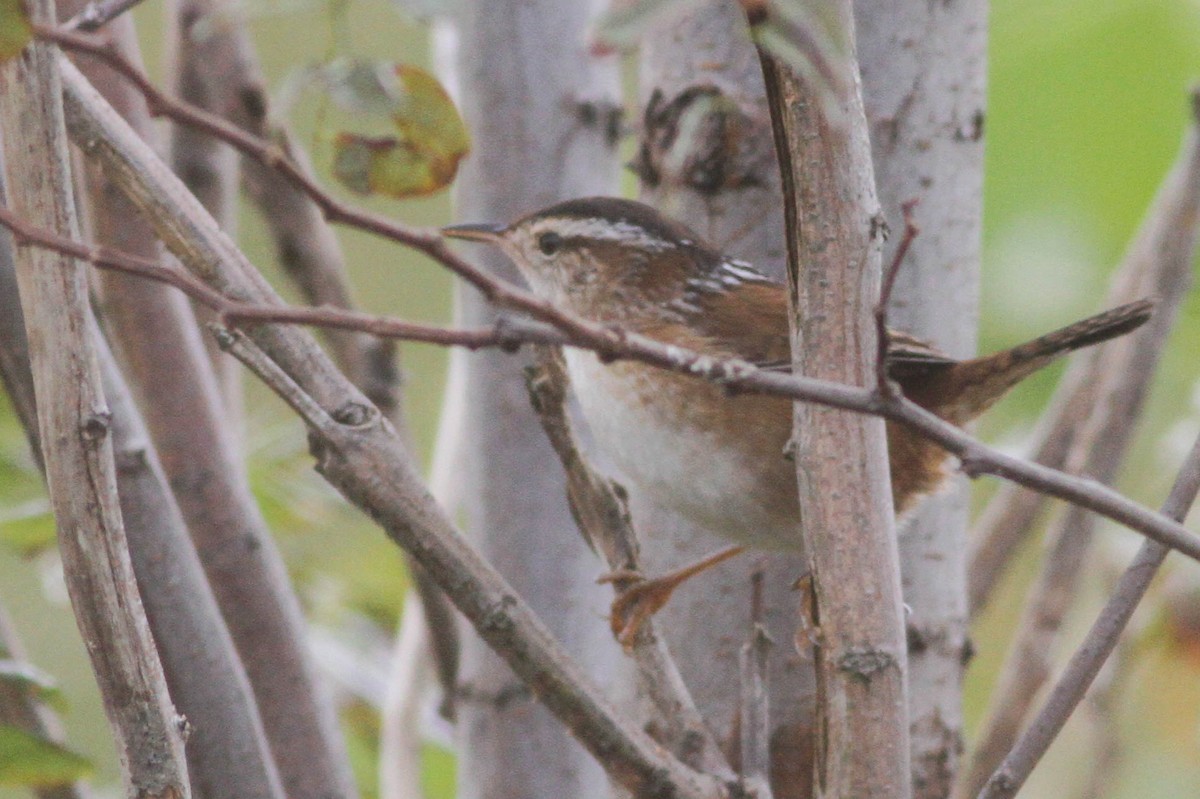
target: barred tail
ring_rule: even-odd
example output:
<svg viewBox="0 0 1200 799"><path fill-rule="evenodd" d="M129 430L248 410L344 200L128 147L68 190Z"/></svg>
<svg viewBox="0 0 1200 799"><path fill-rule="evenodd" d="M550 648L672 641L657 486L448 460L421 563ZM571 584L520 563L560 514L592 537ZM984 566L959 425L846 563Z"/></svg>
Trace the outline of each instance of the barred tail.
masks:
<svg viewBox="0 0 1200 799"><path fill-rule="evenodd" d="M949 413L941 414L954 423L965 423L986 410L1017 383L1067 353L1088 346L1100 343L1136 330L1151 317L1155 303L1151 300L1143 299L1101 313L1007 350L957 364L944 376L948 383L942 387L948 400L959 392L959 401L950 403Z"/></svg>

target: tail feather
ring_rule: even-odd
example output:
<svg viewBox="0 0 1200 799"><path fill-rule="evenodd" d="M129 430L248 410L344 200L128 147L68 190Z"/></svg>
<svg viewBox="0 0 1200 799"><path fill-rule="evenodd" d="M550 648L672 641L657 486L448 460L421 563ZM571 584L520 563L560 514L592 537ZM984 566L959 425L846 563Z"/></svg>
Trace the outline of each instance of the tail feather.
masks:
<svg viewBox="0 0 1200 799"><path fill-rule="evenodd" d="M1067 353L1129 333L1141 326L1152 316L1155 303L1151 300L1143 299L1101 313L1007 350L957 364L944 374L945 383L940 388L940 395L948 399L958 395L958 400L949 403L949 408L931 408L950 421L961 424L975 418L998 400L1014 385Z"/></svg>

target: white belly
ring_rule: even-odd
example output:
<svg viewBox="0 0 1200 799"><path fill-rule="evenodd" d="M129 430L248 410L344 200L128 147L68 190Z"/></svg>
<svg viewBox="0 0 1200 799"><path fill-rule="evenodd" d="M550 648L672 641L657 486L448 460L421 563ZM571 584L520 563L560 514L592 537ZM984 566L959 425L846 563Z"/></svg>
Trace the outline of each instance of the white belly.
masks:
<svg viewBox="0 0 1200 799"><path fill-rule="evenodd" d="M679 381L657 382L651 387L642 378L645 367L602 364L592 353L566 348L564 357L584 415L599 446L635 488L711 533L756 547L775 548L794 537L794 521L781 530L781 520L772 516L759 500L760 491L752 470L736 456L713 457L720 448L713 433L687 421L687 414L679 414L680 400L676 393L692 384ZM629 397L632 401L615 402L614 395Z"/></svg>

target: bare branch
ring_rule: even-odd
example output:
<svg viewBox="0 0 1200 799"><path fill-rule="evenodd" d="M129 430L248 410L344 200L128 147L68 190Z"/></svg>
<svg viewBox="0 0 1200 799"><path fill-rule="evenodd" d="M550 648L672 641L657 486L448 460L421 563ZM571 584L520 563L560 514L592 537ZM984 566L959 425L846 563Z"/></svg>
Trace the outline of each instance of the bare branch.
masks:
<svg viewBox="0 0 1200 799"><path fill-rule="evenodd" d="M137 590L117 497L109 418L87 326L88 300L83 266L50 251L25 249L15 256L22 305L30 335L30 355L49 490L54 509L67 588L99 684L129 795L186 799L190 794L181 732ZM0 128L6 132L3 143L8 201L20 216L46 228L76 236L57 64L61 57L53 48L35 42L19 57L0 65ZM30 4L34 19L53 20L53 4L44 0Z"/></svg>
<svg viewBox="0 0 1200 799"><path fill-rule="evenodd" d="M890 348L891 338L887 320L889 307L897 279L910 246L920 232L913 219L913 210L918 203L915 199L902 204L904 219L904 231L900 242L893 254L892 259L883 273L879 298L873 313L875 322L877 345L875 360L875 370L876 390L882 394L892 394L896 391L887 375L887 355Z"/></svg>
<svg viewBox="0 0 1200 799"><path fill-rule="evenodd" d="M739 724L740 732L740 770L743 782L758 799L770 799L771 737L769 679L769 654L774 644L763 624L762 590L764 574L761 568L752 573L752 604L750 635L739 652L740 702Z"/></svg>
<svg viewBox="0 0 1200 799"><path fill-rule="evenodd" d="M319 471L344 492L349 499L370 512L394 540L409 551L415 552L483 637L534 690L540 698L604 764L621 784L638 794L701 797L721 796L719 786L709 777L691 771L677 761L664 758L660 747L640 730L618 719L529 609L497 572L477 555L443 517L386 435L387 426L364 406L354 409L355 419L335 420L274 362L241 334L222 334L222 343L299 414L313 432ZM370 470L371 479L361 480L363 470Z"/></svg>
<svg viewBox="0 0 1200 799"><path fill-rule="evenodd" d="M998 799L1015 796L1085 694L1114 648L1169 550L1149 540L1143 544L1131 564L1121 576L1114 592L1056 683L1042 708L980 792L979 799ZM1200 438L1198 438L1181 469L1170 494L1163 506L1163 514L1182 521L1200 489Z"/></svg>
<svg viewBox="0 0 1200 799"><path fill-rule="evenodd" d="M568 378L560 349L540 347L536 365L528 370L527 383L535 411L566 473L568 497L573 516L590 546L603 556L612 572L639 572L641 567L636 536L621 486L595 471L579 449L566 408ZM706 772L734 777L725 758L695 705L663 638L657 633L652 619L643 623L628 648L635 662L639 684L656 711L647 728L685 762ZM622 588L613 580L615 590L619 597Z"/></svg>
<svg viewBox="0 0 1200 799"><path fill-rule="evenodd" d="M989 447L905 398L879 398L874 392L834 382L765 371L738 359L717 359L632 334L623 333L554 311L551 316L565 316L572 331L560 331L517 317L498 319L495 327L463 330L446 329L331 309L265 307L227 299L212 300L233 317L253 317L258 321L284 321L345 326L379 334L443 345L511 349L523 343L570 345L589 349L609 360L632 359L725 386L731 393L761 393L829 406L862 414L875 415L910 426L961 459L965 471L974 478L987 473L1079 505L1111 519L1200 561L1200 538L1181 525L1126 498L1105 485L1013 457ZM191 293L190 281L179 272L158 274L151 266L102 249L96 250L31 227L0 207L0 222L24 240L62 251L103 268L118 268L153 279L162 279L198 299L201 293L212 299L212 291Z"/></svg>
<svg viewBox="0 0 1200 799"><path fill-rule="evenodd" d="M899 569L884 425L818 406L799 403L795 405L793 429L804 546L810 560L818 604L819 641L815 651L819 692L816 784L830 796L911 796L906 683L907 663ZM792 362L795 373L861 386L873 381L877 343L869 304L879 295L881 223L855 53L852 5L846 0L826 6L845 52L845 89L832 98L827 87L807 85L780 59L760 48L782 178L787 232ZM875 391L878 401L894 401L889 392Z"/></svg>
<svg viewBox="0 0 1200 799"><path fill-rule="evenodd" d="M283 797L275 764L268 749L252 691L215 602L178 507L144 429L141 418L103 337L93 330L104 388L112 417L113 446L121 510L139 589L173 700L193 727L186 750L191 780L217 795L267 799ZM0 313L0 352L21 352L26 344L20 305ZM0 238L0 298L17 300L16 279L11 267L11 248L6 236ZM0 375L13 396L32 396L34 386L27 367L11 369L0 358Z"/></svg>
<svg viewBox="0 0 1200 799"><path fill-rule="evenodd" d="M1186 137L1179 159L1167 178L1120 270L1125 282L1137 282L1124 291L1155 290L1160 295L1155 315L1143 329L1112 344L1102 357L1090 360L1088 393L1096 408L1085 422L1075 425L1065 463L1070 470L1110 484L1116 477L1139 418L1160 357L1191 283L1191 268L1200 214L1200 139L1194 127ZM1068 509L1050 534L1051 544L1034 590L1029 593L1022 619L989 707L988 720L959 790L961 795L975 795L1011 747L1032 704L1050 673L1050 660L1063 616L1075 594L1074 587L1090 546L1096 517L1076 505Z"/></svg>
<svg viewBox="0 0 1200 799"><path fill-rule="evenodd" d="M1198 95L1193 94L1193 123L1172 166L1112 282L1107 301L1121 303L1144 295L1160 298L1154 318L1131 342L1085 353L1067 372L1052 410L1039 423L1033 460L1059 469L1070 460L1082 466L1090 475L1098 465L1106 468L1119 462L1120 441L1103 432L1094 439L1100 450L1089 454L1087 447L1077 443L1091 411L1100 404L1102 386L1109 382L1108 374L1125 375L1137 398L1129 400L1129 411L1140 403L1182 302L1192 284L1192 261L1200 215L1200 136L1196 134L1195 110ZM987 506L974 532L969 573L970 609L973 616L984 606L996 582L1023 539L1043 503L1042 497L1005 485Z"/></svg>

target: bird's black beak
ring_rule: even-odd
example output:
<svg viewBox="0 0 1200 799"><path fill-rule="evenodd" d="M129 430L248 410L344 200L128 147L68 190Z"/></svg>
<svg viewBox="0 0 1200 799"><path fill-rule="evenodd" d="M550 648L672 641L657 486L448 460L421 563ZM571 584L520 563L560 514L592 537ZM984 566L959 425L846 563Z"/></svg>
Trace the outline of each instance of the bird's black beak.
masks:
<svg viewBox="0 0 1200 799"><path fill-rule="evenodd" d="M494 243L502 237L507 230L507 225L489 223L468 223L448 226L441 229L443 235L452 238L490 243Z"/></svg>

